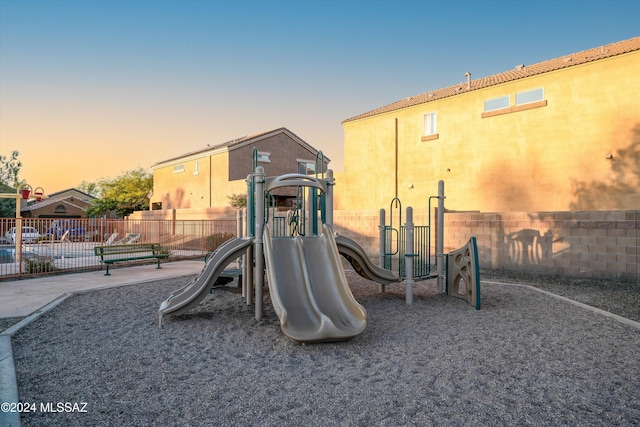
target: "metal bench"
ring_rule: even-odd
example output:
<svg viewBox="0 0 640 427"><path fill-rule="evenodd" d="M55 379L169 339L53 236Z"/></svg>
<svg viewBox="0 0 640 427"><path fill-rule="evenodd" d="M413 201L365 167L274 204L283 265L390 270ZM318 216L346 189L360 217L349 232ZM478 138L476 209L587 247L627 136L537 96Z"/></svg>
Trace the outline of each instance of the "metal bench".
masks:
<svg viewBox="0 0 640 427"><path fill-rule="evenodd" d="M139 260L148 259L156 259L158 270L160 267L160 260L169 256L169 253L157 243L150 243L148 244L133 244L121 245L99 246L94 247L94 251L95 255L100 257L100 262L106 265L106 271L105 275L110 275L109 270L109 265L118 262Z"/></svg>

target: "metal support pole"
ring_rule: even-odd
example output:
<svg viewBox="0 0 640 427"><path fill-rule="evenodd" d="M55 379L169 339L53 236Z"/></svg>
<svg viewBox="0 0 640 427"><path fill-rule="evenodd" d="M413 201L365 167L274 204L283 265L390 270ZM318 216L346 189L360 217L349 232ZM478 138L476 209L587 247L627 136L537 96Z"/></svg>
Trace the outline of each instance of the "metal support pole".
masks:
<svg viewBox="0 0 640 427"><path fill-rule="evenodd" d="M246 280L243 280L243 295L246 299L246 304L249 305L253 304L254 288L254 269L253 248L249 247L245 256L245 271L244 271ZM255 237L253 228L254 220L254 214L255 210L253 205L254 197L253 192L254 190L252 182L253 176L248 174L247 181L247 206L245 209L246 215L245 228L246 226L245 236Z"/></svg>
<svg viewBox="0 0 640 427"><path fill-rule="evenodd" d="M317 208L316 199L314 196L316 189L312 187L307 187L306 201L305 206L306 204L305 216L306 214L305 227L305 236L314 236L317 230Z"/></svg>
<svg viewBox="0 0 640 427"><path fill-rule="evenodd" d="M381 268L385 268L385 236L386 238L385 229L386 224L385 215L385 209L380 209L379 214L379 264ZM379 292L384 294L385 290L385 285L379 283Z"/></svg>
<svg viewBox="0 0 640 427"><path fill-rule="evenodd" d="M326 224L330 226L333 231L333 196L334 190L335 180L333 176L333 170L329 169L326 173L326 179L325 210L325 220Z"/></svg>
<svg viewBox="0 0 640 427"><path fill-rule="evenodd" d="M405 235L405 284L406 304L412 304L413 300L413 288L414 282L413 278L414 250L414 228L412 207L407 207L406 212Z"/></svg>
<svg viewBox="0 0 640 427"><path fill-rule="evenodd" d="M237 238L242 238L244 233L243 220L243 209L238 209L237 211L236 218L237 222L236 233Z"/></svg>
<svg viewBox="0 0 640 427"><path fill-rule="evenodd" d="M444 269L445 265L444 252L444 201L445 197L444 192L444 181L440 180L438 183L438 197L437 220L437 235L436 239L437 241L436 254L437 276L437 289L438 293L445 293L445 273Z"/></svg>
<svg viewBox="0 0 640 427"><path fill-rule="evenodd" d="M236 215L236 238L243 238L243 209L238 209ZM244 284L245 280L244 273L244 254L236 259L236 264L237 262L238 267L242 273L241 279L243 290L244 288Z"/></svg>
<svg viewBox="0 0 640 427"><path fill-rule="evenodd" d="M264 214L264 201L265 197L264 192L265 175L263 166L257 166L255 172L255 231L254 242L255 266L254 274L255 292L255 319L261 321L263 313L263 296L264 274L263 242Z"/></svg>

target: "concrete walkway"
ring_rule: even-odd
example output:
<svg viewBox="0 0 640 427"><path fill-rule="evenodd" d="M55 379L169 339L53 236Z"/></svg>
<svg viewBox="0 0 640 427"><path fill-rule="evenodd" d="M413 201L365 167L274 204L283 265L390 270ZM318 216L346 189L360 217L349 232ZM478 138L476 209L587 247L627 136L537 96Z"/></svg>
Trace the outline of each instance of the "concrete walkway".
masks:
<svg viewBox="0 0 640 427"><path fill-rule="evenodd" d="M71 293L79 291L103 289L118 286L136 284L170 278L198 274L205 266L204 261L175 261L161 264L162 268L158 269L152 264L127 267L110 267L110 276L104 276L104 270L81 273L74 273L11 281L0 281L0 318L19 317L28 316L66 293Z"/></svg>

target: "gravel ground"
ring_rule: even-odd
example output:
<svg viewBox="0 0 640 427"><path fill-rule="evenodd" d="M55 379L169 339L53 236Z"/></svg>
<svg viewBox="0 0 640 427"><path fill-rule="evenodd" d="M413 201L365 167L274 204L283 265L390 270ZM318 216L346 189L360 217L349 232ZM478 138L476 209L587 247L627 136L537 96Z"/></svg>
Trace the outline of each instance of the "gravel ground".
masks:
<svg viewBox="0 0 640 427"><path fill-rule="evenodd" d="M487 270L482 272L481 281L491 281L524 284L550 292L618 315L640 323L640 283L624 282L605 279L576 278L517 272L511 271Z"/></svg>
<svg viewBox="0 0 640 427"><path fill-rule="evenodd" d="M23 426L118 425L237 425L351 425L640 425L640 363L637 358L640 330L634 327L530 289L492 283L524 280L502 272L483 273L482 310L477 311L461 300L436 294L434 281L417 283L412 306L405 305L402 285L388 286L386 294L378 294L376 285L348 271L347 276L355 298L368 310L369 326L363 334L345 342L302 345L291 342L282 334L266 294L264 320L257 322L235 289L221 288L188 314L157 326L157 310L161 301L188 281L188 277L145 284L77 294L20 331L12 339L21 402L68 402L87 412L35 412L22 415ZM638 321L638 286L599 281L590 283L537 277L530 284L586 303L611 305L613 311Z"/></svg>

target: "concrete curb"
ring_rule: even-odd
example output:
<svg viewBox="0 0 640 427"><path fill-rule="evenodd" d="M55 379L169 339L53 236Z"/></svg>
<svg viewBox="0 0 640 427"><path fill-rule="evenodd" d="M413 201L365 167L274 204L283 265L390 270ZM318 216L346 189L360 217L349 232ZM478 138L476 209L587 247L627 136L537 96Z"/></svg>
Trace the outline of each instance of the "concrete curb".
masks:
<svg viewBox="0 0 640 427"><path fill-rule="evenodd" d="M552 293L529 285L508 283L489 281L482 281L482 283L497 285L512 286L524 288L533 290L544 294L554 298L588 310L613 319L624 324L640 330L640 323L604 310Z"/></svg>
<svg viewBox="0 0 640 427"><path fill-rule="evenodd" d="M17 382L11 339L14 334L24 327L61 303L72 294L67 292L45 306L23 319L23 320L4 331L0 335L0 403L5 404L18 403L19 401ZM21 425L20 418L20 412L13 412L5 411L4 407L0 412L0 426L13 427L18 427Z"/></svg>

